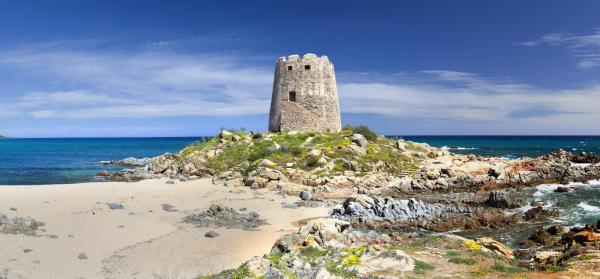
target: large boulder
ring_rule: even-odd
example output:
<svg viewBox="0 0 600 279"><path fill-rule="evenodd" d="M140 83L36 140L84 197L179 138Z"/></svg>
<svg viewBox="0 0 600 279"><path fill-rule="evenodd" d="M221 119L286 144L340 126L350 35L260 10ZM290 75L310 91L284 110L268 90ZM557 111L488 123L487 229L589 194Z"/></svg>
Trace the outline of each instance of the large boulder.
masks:
<svg viewBox="0 0 600 279"><path fill-rule="evenodd" d="M488 249L508 259L514 259L513 251L509 248L503 244L489 237L483 237L475 239L475 243Z"/></svg>
<svg viewBox="0 0 600 279"><path fill-rule="evenodd" d="M363 135L359 134L353 134L350 138L351 141L355 143L359 146L363 147L367 147L368 143L368 141Z"/></svg>
<svg viewBox="0 0 600 279"><path fill-rule="evenodd" d="M406 272L413 271L415 264L414 259L402 251L398 250L394 251L383 251L375 253L372 255L362 255L359 268L362 272L370 275L374 275L382 272L402 275Z"/></svg>

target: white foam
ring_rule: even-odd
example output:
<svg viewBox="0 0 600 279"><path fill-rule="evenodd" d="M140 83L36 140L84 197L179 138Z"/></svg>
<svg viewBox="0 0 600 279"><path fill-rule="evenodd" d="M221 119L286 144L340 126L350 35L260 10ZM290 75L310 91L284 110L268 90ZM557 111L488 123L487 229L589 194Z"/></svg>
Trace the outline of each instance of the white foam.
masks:
<svg viewBox="0 0 600 279"><path fill-rule="evenodd" d="M579 207L586 211L591 212L595 212L600 211L600 207L595 206L587 204L586 202L581 202L578 204L578 208Z"/></svg>
<svg viewBox="0 0 600 279"><path fill-rule="evenodd" d="M454 146L452 147L445 146L441 147L442 149L455 150L476 150L479 148L471 147L458 147Z"/></svg>
<svg viewBox="0 0 600 279"><path fill-rule="evenodd" d="M533 196L538 197L548 194L553 193L558 187L563 186L564 188L564 185L558 184L541 184L536 187L537 191L533 194Z"/></svg>

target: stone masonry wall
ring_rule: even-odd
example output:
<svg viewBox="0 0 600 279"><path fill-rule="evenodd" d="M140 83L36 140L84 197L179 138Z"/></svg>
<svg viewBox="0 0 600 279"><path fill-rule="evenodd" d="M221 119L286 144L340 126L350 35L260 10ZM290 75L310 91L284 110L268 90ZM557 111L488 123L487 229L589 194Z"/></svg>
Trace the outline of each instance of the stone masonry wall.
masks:
<svg viewBox="0 0 600 279"><path fill-rule="evenodd" d="M331 130L336 131L341 129L340 113L334 69L333 65L326 56L318 57L313 54L306 54L301 58L297 55L288 56L287 60L283 57L279 59L276 66L269 124L269 131L279 131L287 127L302 127L302 129L296 128L296 130L307 131ZM295 92L296 97L295 104L321 119L319 127L312 126L314 119L306 119L300 115L293 117L288 113L284 120L282 116L284 108L283 103L294 101L290 99L290 92ZM321 125L326 125L327 129L322 129ZM294 121L290 123L285 121Z"/></svg>

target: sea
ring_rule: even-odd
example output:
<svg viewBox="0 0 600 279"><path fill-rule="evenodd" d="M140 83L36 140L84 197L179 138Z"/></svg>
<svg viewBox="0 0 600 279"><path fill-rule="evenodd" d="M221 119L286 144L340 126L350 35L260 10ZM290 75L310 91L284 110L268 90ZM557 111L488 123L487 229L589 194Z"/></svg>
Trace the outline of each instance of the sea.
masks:
<svg viewBox="0 0 600 279"><path fill-rule="evenodd" d="M169 152L174 153L191 144L206 140L206 137L179 137L177 138L88 138L16 139L0 140L0 185L29 185L64 184L97 181L95 176L99 170L115 171L121 168L102 165L100 161L118 160L130 157L140 158L157 156ZM600 136L388 136L419 142L426 142L432 146L446 148L453 153L500 157L514 159L521 157L533 157L549 153L559 148L576 153L581 152L600 155ZM546 202L547 206L560 209L562 215L555 221L568 226L573 226L596 222L600 217L600 180L587 183L574 183L567 186L577 188L574 192L557 194L552 191L560 185L549 184L527 189L533 198Z"/></svg>

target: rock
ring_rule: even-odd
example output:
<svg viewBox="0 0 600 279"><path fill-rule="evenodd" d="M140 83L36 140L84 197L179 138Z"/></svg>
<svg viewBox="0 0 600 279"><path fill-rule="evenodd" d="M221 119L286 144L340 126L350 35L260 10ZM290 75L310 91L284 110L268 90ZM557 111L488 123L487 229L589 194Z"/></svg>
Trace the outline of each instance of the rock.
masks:
<svg viewBox="0 0 600 279"><path fill-rule="evenodd" d="M107 205L111 210L124 209L124 206L122 204L112 203L107 203Z"/></svg>
<svg viewBox="0 0 600 279"><path fill-rule="evenodd" d="M549 227L546 229L546 232L552 235L562 235L562 234L567 232L567 230L565 227L558 225L554 225Z"/></svg>
<svg viewBox="0 0 600 279"><path fill-rule="evenodd" d="M546 219L548 217L557 217L559 214L559 212L555 210L548 210L544 209L541 207L537 207L529 210L525 213L525 220L530 221L542 221Z"/></svg>
<svg viewBox="0 0 600 279"><path fill-rule="evenodd" d="M162 210L163 210L167 212L176 212L179 210L175 209L175 206L168 204L161 204Z"/></svg>
<svg viewBox="0 0 600 279"><path fill-rule="evenodd" d="M230 137L234 134L226 130L221 130L220 137L222 139L228 137Z"/></svg>
<svg viewBox="0 0 600 279"><path fill-rule="evenodd" d="M552 263L562 255L562 253L561 252L551 251L539 251L541 252L536 252L534 257L534 261L538 263Z"/></svg>
<svg viewBox="0 0 600 279"><path fill-rule="evenodd" d="M516 208L522 206L524 203L524 201L510 196L507 192L501 191L492 191L489 195L487 200L484 202L487 206L499 208Z"/></svg>
<svg viewBox="0 0 600 279"><path fill-rule="evenodd" d="M25 253L28 253L33 252L33 249L23 249L24 254Z"/></svg>
<svg viewBox="0 0 600 279"><path fill-rule="evenodd" d="M198 180L200 178L198 176L194 175L188 177L188 181Z"/></svg>
<svg viewBox="0 0 600 279"><path fill-rule="evenodd" d="M219 236L220 236L220 234L214 231L210 231L206 233L205 234L204 236L208 238L215 238Z"/></svg>
<svg viewBox="0 0 600 279"><path fill-rule="evenodd" d="M308 154L311 156L316 157L320 156L322 154L321 150L315 149L311 149L313 150L310 150Z"/></svg>
<svg viewBox="0 0 600 279"><path fill-rule="evenodd" d="M86 254L85 253L81 253L78 255L78 259L83 260L87 260L88 258Z"/></svg>
<svg viewBox="0 0 600 279"><path fill-rule="evenodd" d="M171 185L175 184L175 180L168 180L164 183L166 184L170 184Z"/></svg>
<svg viewBox="0 0 600 279"><path fill-rule="evenodd" d="M406 143L403 141L400 140L396 141L396 148L401 151L405 151L406 149Z"/></svg>
<svg viewBox="0 0 600 279"><path fill-rule="evenodd" d="M574 237L573 237L576 242L581 243L589 242L593 242L598 240L598 235L593 232L589 231L582 231L575 233Z"/></svg>
<svg viewBox="0 0 600 279"><path fill-rule="evenodd" d="M350 144L349 146L348 144L347 150L351 152L353 154L360 156L362 156L366 154L366 151L364 147L359 146L355 144Z"/></svg>
<svg viewBox="0 0 600 279"><path fill-rule="evenodd" d="M358 146L363 147L367 147L368 145L368 141L363 135L359 134L353 134L350 138L350 140L358 145Z"/></svg>
<svg viewBox="0 0 600 279"><path fill-rule="evenodd" d="M216 227L237 228L247 230L252 230L268 223L264 220L259 218L260 216L254 211L244 214L239 213L235 210L231 208L216 204L212 204L208 210L186 216L183 220L186 223L192 224L198 227Z"/></svg>
<svg viewBox="0 0 600 279"><path fill-rule="evenodd" d="M277 164L267 159L263 159L259 164L259 166L272 168L277 166Z"/></svg>
<svg viewBox="0 0 600 279"><path fill-rule="evenodd" d="M374 275L381 272L396 274L402 274L405 272L413 271L415 264L414 260L410 256L399 250L394 251L384 251L378 252L373 255L364 255L361 257L360 266L364 273Z"/></svg>
<svg viewBox="0 0 600 279"><path fill-rule="evenodd" d="M333 275L329 272L328 272L326 268L320 268L315 274L313 278L316 279L341 279L342 277L337 276Z"/></svg>
<svg viewBox="0 0 600 279"><path fill-rule="evenodd" d="M477 238L475 239L475 243L488 249L508 259L514 259L513 251L509 248L503 244L489 237L480 237L482 238Z"/></svg>
<svg viewBox="0 0 600 279"><path fill-rule="evenodd" d="M148 165L151 161L153 159L147 157L138 159L139 158L129 157L121 160L111 161L101 161L100 164L103 165L121 166L134 167L142 167Z"/></svg>
<svg viewBox="0 0 600 279"><path fill-rule="evenodd" d="M343 235L350 227L350 223L345 221L326 218L328 219L320 219L312 221L309 225L312 225L312 229L315 233L315 235L318 239L316 240L321 244L327 243L331 240L335 240L339 241L343 240Z"/></svg>
<svg viewBox="0 0 600 279"><path fill-rule="evenodd" d="M306 191L302 191L299 196L302 200L306 201L311 199L311 195L310 192Z"/></svg>
<svg viewBox="0 0 600 279"><path fill-rule="evenodd" d="M247 261L246 265L250 274L254 276L255 277L261 277L265 276L271 264L269 260L262 257L254 256L248 261Z"/></svg>
<svg viewBox="0 0 600 279"><path fill-rule="evenodd" d="M102 170L98 172L97 171L97 176L105 177L109 177L111 175L110 172L109 172L106 170Z"/></svg>
<svg viewBox="0 0 600 279"><path fill-rule="evenodd" d="M553 191L557 193L562 193L571 192L575 189L571 187L566 187L560 186L558 187Z"/></svg>

